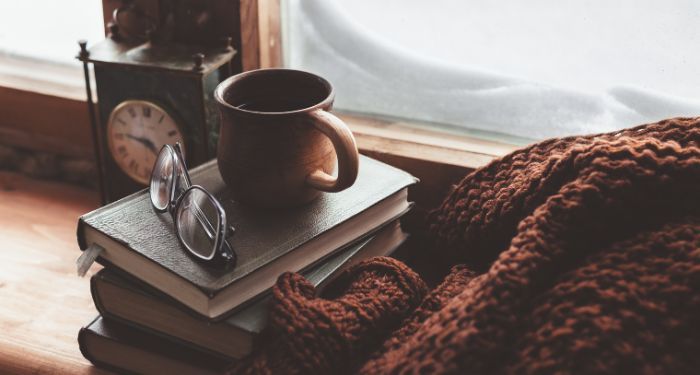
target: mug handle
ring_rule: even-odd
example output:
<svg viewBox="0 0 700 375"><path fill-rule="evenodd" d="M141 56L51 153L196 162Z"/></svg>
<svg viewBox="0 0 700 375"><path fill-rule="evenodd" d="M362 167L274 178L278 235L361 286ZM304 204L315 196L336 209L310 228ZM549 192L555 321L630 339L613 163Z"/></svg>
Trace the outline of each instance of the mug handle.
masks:
<svg viewBox="0 0 700 375"><path fill-rule="evenodd" d="M320 169L313 172L307 176L306 183L315 189L327 192L339 192L353 185L358 175L359 161L359 154L354 137L345 123L334 115L321 109L317 109L309 113L313 126L320 131L331 140L337 156L338 164L338 174L337 178L330 175Z"/></svg>

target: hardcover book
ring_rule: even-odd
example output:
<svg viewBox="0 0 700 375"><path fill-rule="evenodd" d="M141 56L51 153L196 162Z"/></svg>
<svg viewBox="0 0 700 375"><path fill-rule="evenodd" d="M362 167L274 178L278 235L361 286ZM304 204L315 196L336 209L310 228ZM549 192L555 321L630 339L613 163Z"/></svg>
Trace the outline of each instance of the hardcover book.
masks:
<svg viewBox="0 0 700 375"><path fill-rule="evenodd" d="M78 340L80 349L83 356L95 365L113 370L118 373L155 374L222 374L233 361L221 358L142 331L114 321L108 321L99 316L79 331Z"/></svg>
<svg viewBox="0 0 700 375"><path fill-rule="evenodd" d="M269 296L261 298L222 321L213 323L194 315L180 304L170 300L167 296L142 283L115 270L103 269L91 278L91 290L95 304L101 315L112 320L116 320L165 337L182 342L227 358L240 358L251 353L254 341L266 325ZM408 237L401 229L398 221L394 221L381 230L374 236L337 253L303 274L307 280L320 289L345 269L365 259L375 256L389 255Z"/></svg>
<svg viewBox="0 0 700 375"><path fill-rule="evenodd" d="M170 215L156 213L152 208L147 190L136 193L80 217L77 230L79 246L83 250L94 244L103 248L97 262L117 267L176 300L210 320L219 320L272 286L278 275L285 271L302 271L331 254L361 239L370 237L381 227L402 216L411 206L407 199L407 187L418 180L405 172L361 155L358 178L353 186L339 193L324 194L310 204L293 209L277 210L265 210L239 204L232 199L222 180L214 160L192 170L193 183L201 185L218 197L226 212L228 222L236 228L235 234L228 239L238 256L237 266L231 271L194 259L182 249L175 233Z"/></svg>

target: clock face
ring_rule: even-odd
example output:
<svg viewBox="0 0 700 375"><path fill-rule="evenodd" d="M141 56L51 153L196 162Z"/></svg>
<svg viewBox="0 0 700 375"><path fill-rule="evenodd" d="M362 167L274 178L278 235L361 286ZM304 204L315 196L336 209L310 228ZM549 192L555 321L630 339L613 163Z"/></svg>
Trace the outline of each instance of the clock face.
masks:
<svg viewBox="0 0 700 375"><path fill-rule="evenodd" d="M162 146L166 144L173 144L180 142L184 151L185 147L180 129L172 117L162 108L151 102L140 100L127 100L115 107L110 116L107 126L107 134L110 153L118 166L132 179L145 185L149 182L152 169Z"/></svg>

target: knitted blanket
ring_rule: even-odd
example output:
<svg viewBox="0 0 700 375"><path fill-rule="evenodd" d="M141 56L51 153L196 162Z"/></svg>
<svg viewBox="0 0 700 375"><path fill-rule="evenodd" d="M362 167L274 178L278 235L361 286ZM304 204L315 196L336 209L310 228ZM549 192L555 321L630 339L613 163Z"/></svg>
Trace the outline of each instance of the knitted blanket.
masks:
<svg viewBox="0 0 700 375"><path fill-rule="evenodd" d="M607 134L547 140L508 155L464 177L427 220L428 240L422 250L425 259L453 265L442 282L430 291L419 275L396 259L375 257L348 270L319 298L311 285L298 274L283 274L275 286L268 334L254 355L230 370L234 373L475 373L696 373L700 367L700 119L676 119Z"/></svg>

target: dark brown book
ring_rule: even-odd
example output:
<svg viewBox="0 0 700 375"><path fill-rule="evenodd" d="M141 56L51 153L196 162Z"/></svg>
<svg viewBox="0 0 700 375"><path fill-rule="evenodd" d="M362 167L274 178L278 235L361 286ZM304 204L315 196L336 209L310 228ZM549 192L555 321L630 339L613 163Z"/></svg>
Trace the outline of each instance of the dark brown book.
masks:
<svg viewBox="0 0 700 375"><path fill-rule="evenodd" d="M79 331L78 339L80 350L84 357L97 366L109 369L118 373L151 374L221 374L232 362L163 338L153 335L114 321L108 321L99 316L95 320Z"/></svg>
<svg viewBox="0 0 700 375"><path fill-rule="evenodd" d="M307 205L293 209L279 210L265 210L239 204L232 199L222 180L215 162L206 163L192 171L193 182L203 186L216 195L224 207L230 224L236 228L235 234L229 239L238 256L238 264L231 272L194 259L181 246L175 234L170 215L155 214L146 189L82 216L78 224L78 243L83 250L94 244L104 248L97 261L115 266L175 299L208 319L218 320L272 286L278 275L285 271L301 271L327 256L364 237L370 236L381 227L403 215L410 208L406 188L418 180L407 173L367 157L361 157L359 174L355 185L341 192L324 194L318 199Z"/></svg>
<svg viewBox="0 0 700 375"><path fill-rule="evenodd" d="M228 358L240 358L251 353L254 341L267 324L267 307L270 297L266 296L257 300L224 320L213 323L193 314L182 305L173 301L169 297L138 281L115 270L103 269L91 278L91 290L95 304L101 315L112 320L117 320L165 337L183 342ZM389 256L408 236L401 230L399 222L395 221L381 230L374 236L337 253L303 274L307 280L320 289L345 269L365 259L375 256Z"/></svg>

